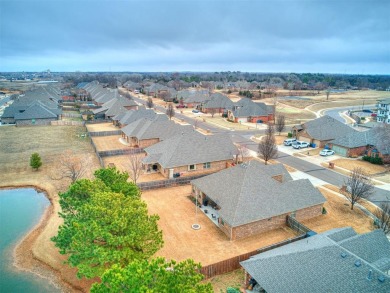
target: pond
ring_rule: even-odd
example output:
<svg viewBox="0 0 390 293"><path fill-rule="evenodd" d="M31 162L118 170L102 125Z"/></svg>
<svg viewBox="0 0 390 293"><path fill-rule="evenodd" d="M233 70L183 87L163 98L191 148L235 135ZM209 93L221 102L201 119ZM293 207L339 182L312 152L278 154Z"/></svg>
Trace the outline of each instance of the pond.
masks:
<svg viewBox="0 0 390 293"><path fill-rule="evenodd" d="M22 189L0 190L0 283L0 292L4 293L11 292L27 292L31 293L38 292L60 292L60 290L50 284L47 279L43 279L32 273L18 271L13 265L13 250L15 246L39 221L45 210L50 204L49 200L44 195L31 188L24 188Z"/></svg>

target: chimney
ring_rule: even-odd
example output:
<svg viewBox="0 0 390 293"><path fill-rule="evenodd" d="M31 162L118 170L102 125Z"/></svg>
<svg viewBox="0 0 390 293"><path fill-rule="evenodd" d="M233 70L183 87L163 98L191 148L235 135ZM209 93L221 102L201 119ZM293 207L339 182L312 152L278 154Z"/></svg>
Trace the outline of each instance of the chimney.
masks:
<svg viewBox="0 0 390 293"><path fill-rule="evenodd" d="M281 183L283 183L284 179L284 178L283 174L278 174L280 175L276 175L272 176L272 178Z"/></svg>

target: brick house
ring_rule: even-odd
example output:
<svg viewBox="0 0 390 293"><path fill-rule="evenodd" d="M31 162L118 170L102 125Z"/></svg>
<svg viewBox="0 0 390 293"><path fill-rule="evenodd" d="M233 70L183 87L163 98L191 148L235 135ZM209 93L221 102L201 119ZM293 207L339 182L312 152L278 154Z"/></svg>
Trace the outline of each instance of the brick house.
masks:
<svg viewBox="0 0 390 293"><path fill-rule="evenodd" d="M325 198L311 183L308 179L293 180L289 173L282 164L270 165L265 165L255 160L191 181L193 197L197 198L198 202L214 208L213 216L217 218L217 224L230 240L242 239L260 233L286 226L286 215L293 215L298 220L306 220L321 215Z"/></svg>
<svg viewBox="0 0 390 293"><path fill-rule="evenodd" d="M192 89L190 90L186 90L178 91L176 95L176 98L180 101L181 104L188 108L194 108L199 107L203 104L210 99L209 93L208 90L198 90Z"/></svg>
<svg viewBox="0 0 390 293"><path fill-rule="evenodd" d="M321 117L302 124L298 125L292 127L292 132L298 140L316 144L319 147L323 147L331 141L337 138L343 137L347 135L356 132L351 127L327 115Z"/></svg>
<svg viewBox="0 0 390 293"><path fill-rule="evenodd" d="M144 169L146 173L151 172L160 172L165 178L173 178L179 176L193 176L203 174L207 174L216 172L226 168L231 165L237 153L237 149L231 140L229 136L221 134L205 136L194 130L193 131L181 133L144 149L147 155L143 161Z"/></svg>
<svg viewBox="0 0 390 293"><path fill-rule="evenodd" d="M384 163L390 163L390 143L380 134L385 131L389 131L383 127L385 126L378 126L366 131L355 131L345 136L336 139L331 141L328 145L338 154L347 157L357 157L361 156L366 155L377 157L381 157Z"/></svg>
<svg viewBox="0 0 390 293"><path fill-rule="evenodd" d="M131 147L141 148L145 148L176 135L186 132L193 131L193 127L189 125L184 126L176 123L168 119L167 115L157 115L154 119L150 119L146 118L140 119L122 128L122 137L129 143Z"/></svg>
<svg viewBox="0 0 390 293"><path fill-rule="evenodd" d="M117 115L127 112L129 110L136 110L138 109L138 105L134 100L126 98L122 96L118 96L103 104L100 108L92 110L93 113L96 119L97 118L111 119Z"/></svg>
<svg viewBox="0 0 390 293"><path fill-rule="evenodd" d="M227 115L228 113L228 119L236 123L247 122L256 123L259 121L263 122L267 122L273 120L273 112L274 114L273 106L269 106L263 103L254 103L251 99L247 98L243 98L234 104L233 108L228 110Z"/></svg>
<svg viewBox="0 0 390 293"><path fill-rule="evenodd" d="M122 128L123 127L130 124L131 123L140 119L145 118L153 119L157 116L167 116L164 114L157 114L154 110L150 109L145 109L144 107L140 107L136 110L129 110L120 114L116 115L112 118L113 124Z"/></svg>
<svg viewBox="0 0 390 293"><path fill-rule="evenodd" d="M215 93L210 96L209 100L202 104L201 103L201 108L200 110L204 113L209 113L213 111L215 113L220 113L220 114L232 109L234 105L234 104L227 96L220 93Z"/></svg>
<svg viewBox="0 0 390 293"><path fill-rule="evenodd" d="M246 280L251 276L257 283L252 292L282 293L297 292L390 292L390 277L388 273L390 266L390 243L383 231L379 229L363 234L358 234L350 227L334 229L260 253L240 263L246 272Z"/></svg>

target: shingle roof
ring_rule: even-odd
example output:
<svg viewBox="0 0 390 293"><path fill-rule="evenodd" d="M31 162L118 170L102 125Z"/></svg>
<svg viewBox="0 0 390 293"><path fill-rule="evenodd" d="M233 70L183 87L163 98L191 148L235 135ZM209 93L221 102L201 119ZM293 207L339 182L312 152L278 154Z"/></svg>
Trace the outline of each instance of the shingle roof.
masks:
<svg viewBox="0 0 390 293"><path fill-rule="evenodd" d="M219 215L231 226L238 226L305 208L323 203L326 201L322 194L306 179L297 180L293 181L290 175L282 164L270 165L264 165L254 159L248 163L224 170L192 181L192 184L197 187L211 199L220 206ZM283 175L283 182L280 182L273 178L271 178L276 175Z"/></svg>
<svg viewBox="0 0 390 293"><path fill-rule="evenodd" d="M210 99L208 91L204 90L185 90L177 92L177 98L179 99L183 98L183 102L186 103L200 103L205 102Z"/></svg>
<svg viewBox="0 0 390 293"><path fill-rule="evenodd" d="M121 129L127 136L131 137L135 137L139 140L158 138L161 141L181 133L186 132L193 131L193 127L190 125L184 126L176 123L170 120L166 116L166 120L159 119L157 120L153 120L146 118L141 119L134 122Z"/></svg>
<svg viewBox="0 0 390 293"><path fill-rule="evenodd" d="M259 284L267 293L313 292L390 292L390 277L371 263L364 260L359 251L352 251L333 240L328 236L333 230L325 234L319 234L257 255L241 263L244 268ZM362 235L352 236L354 244L359 246L361 242L366 244L364 253L380 250L383 255L390 257L390 244L383 232L378 230ZM377 278L383 276L383 283ZM378 243L384 243L378 247ZM367 278L371 275L371 281Z"/></svg>
<svg viewBox="0 0 390 293"><path fill-rule="evenodd" d="M232 108L234 105L234 103L226 96L222 94L218 93L215 93L210 96L209 100L205 102L204 107L207 108L217 108L232 109Z"/></svg>
<svg viewBox="0 0 390 293"><path fill-rule="evenodd" d="M355 130L343 123L327 115L321 117L305 123L304 122L303 127L308 134L313 138L319 140L329 140L334 139L345 136L349 134L354 132Z"/></svg>
<svg viewBox="0 0 390 293"><path fill-rule="evenodd" d="M270 107L263 103L256 103L251 100L248 98L242 98L242 99L235 103L235 105L239 107L237 109L233 111L233 115L236 117L240 117L259 116L267 116L267 115L272 113L272 111Z"/></svg>
<svg viewBox="0 0 390 293"><path fill-rule="evenodd" d="M205 136L196 131L186 132L167 139L144 149L148 156L154 156L161 154L157 162L164 168L170 168L195 164L227 160L232 159L237 152L236 148L228 135L215 135ZM144 161L146 163L148 159Z"/></svg>
<svg viewBox="0 0 390 293"><path fill-rule="evenodd" d="M40 119L57 118L58 115L48 109L42 104L38 102L37 102L26 109L24 112L15 114L15 120Z"/></svg>
<svg viewBox="0 0 390 293"><path fill-rule="evenodd" d="M151 109L147 109L141 108L137 110L131 110L127 111L125 115L119 120L120 124L125 125L127 125L139 119L144 118L148 118L153 119L157 114Z"/></svg>

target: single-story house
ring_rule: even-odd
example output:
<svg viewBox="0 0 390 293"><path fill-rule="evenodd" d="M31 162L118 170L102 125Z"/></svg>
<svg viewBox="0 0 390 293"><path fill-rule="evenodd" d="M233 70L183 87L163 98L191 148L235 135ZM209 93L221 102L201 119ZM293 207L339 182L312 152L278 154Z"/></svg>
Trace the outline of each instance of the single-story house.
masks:
<svg viewBox="0 0 390 293"><path fill-rule="evenodd" d="M336 139L331 141L329 145L336 153L345 157L357 157L365 155L381 157L385 163L390 163L390 144L385 141L377 127L375 127L367 131L355 131L345 136Z"/></svg>
<svg viewBox="0 0 390 293"><path fill-rule="evenodd" d="M209 100L202 104L200 110L205 113L211 113L209 112L219 113L223 113L233 108L234 104L227 96L220 93L213 93L209 98Z"/></svg>
<svg viewBox="0 0 390 293"><path fill-rule="evenodd" d="M154 110L150 109L145 109L144 107L140 107L136 110L130 110L117 115L112 118L114 125L116 125L120 127L121 128L139 119L145 118L154 119L156 115L166 115L164 114L157 114Z"/></svg>
<svg viewBox="0 0 390 293"><path fill-rule="evenodd" d="M92 110L93 113L96 119L99 118L111 119L115 116L128 111L129 110L137 110L138 108L138 104L133 100L126 98L122 96L118 96L103 104L100 108Z"/></svg>
<svg viewBox="0 0 390 293"><path fill-rule="evenodd" d="M50 125L51 121L55 121L60 119L61 115L61 109L50 109L44 106L41 102L37 101L37 102L28 107L26 110L21 113L16 113L14 117L16 126L27 125Z"/></svg>
<svg viewBox="0 0 390 293"><path fill-rule="evenodd" d="M147 172L160 172L164 177L169 178L180 176L191 176L211 173L219 171L228 167L233 161L237 153L237 149L228 135L221 134L205 136L194 130L190 132L186 132L176 135L144 149L147 155L143 160L144 170Z"/></svg>
<svg viewBox="0 0 390 293"><path fill-rule="evenodd" d="M283 293L300 292L366 292L385 293L390 292L390 277L388 273L390 269L390 243L382 229L363 234L357 234L351 227L334 229L276 248L258 254L240 263L247 273L246 282L252 277L257 283L252 292Z"/></svg>
<svg viewBox="0 0 390 293"><path fill-rule="evenodd" d="M186 90L178 91L176 97L179 101L182 101L181 104L188 108L195 108L206 102L206 101L210 99L209 93L208 90L201 90L189 89L191 90Z"/></svg>
<svg viewBox="0 0 390 293"><path fill-rule="evenodd" d="M236 123L247 122L255 123L262 122L267 122L273 120L273 106L270 106L263 103L257 103L248 98L243 98L235 103L232 109L228 109L228 119Z"/></svg>
<svg viewBox="0 0 390 293"><path fill-rule="evenodd" d="M144 148L148 147L178 134L185 132L193 131L193 127L189 125L184 126L176 123L171 120L170 121L166 115L158 115L153 119L145 118L137 120L126 126L122 128L122 137L129 143L131 147ZM164 119L159 118L160 116Z"/></svg>
<svg viewBox="0 0 390 293"><path fill-rule="evenodd" d="M294 135L298 140L303 141L314 144L319 147L323 147L330 142L335 139L343 137L355 132L355 130L349 126L327 115L318 118L292 127L292 131Z"/></svg>
<svg viewBox="0 0 390 293"><path fill-rule="evenodd" d="M292 215L298 220L306 220L321 215L326 199L312 184L308 179L293 180L289 173L282 164L265 165L255 160L253 160L228 169L191 181L193 188L193 196L201 203L214 206L219 228L232 240L244 238L260 233L286 226L287 215Z"/></svg>

